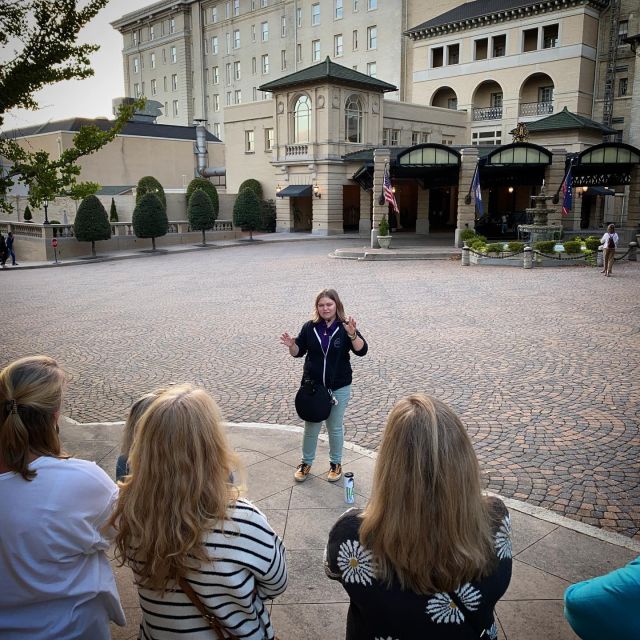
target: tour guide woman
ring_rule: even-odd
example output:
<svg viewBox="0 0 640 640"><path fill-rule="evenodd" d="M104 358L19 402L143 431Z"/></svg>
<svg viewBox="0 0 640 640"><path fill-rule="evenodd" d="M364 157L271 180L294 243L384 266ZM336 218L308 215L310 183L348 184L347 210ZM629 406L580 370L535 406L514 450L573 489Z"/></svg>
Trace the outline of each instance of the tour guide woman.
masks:
<svg viewBox="0 0 640 640"><path fill-rule="evenodd" d="M296 339L285 332L280 339L282 344L288 347L290 354L294 357L306 356L303 373L303 379L309 379L322 384L333 392L336 403L332 407L330 415L325 421L329 437L330 456L330 468L327 479L331 482L339 480L342 474L342 454L344 434L343 419L350 396L352 377L349 351L358 356L364 356L368 350L368 345L356 327L356 320L345 314L343 305L335 289L323 289L316 296L312 319L304 324ZM302 452L302 459L294 475L295 480L299 482L306 480L315 457L318 436L322 423L305 422Z"/></svg>

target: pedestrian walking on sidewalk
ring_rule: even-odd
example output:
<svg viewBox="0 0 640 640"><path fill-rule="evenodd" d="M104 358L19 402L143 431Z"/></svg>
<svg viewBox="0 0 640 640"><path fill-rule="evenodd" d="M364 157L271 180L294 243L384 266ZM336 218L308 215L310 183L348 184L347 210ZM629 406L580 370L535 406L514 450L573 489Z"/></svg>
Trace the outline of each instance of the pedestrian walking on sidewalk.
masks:
<svg viewBox="0 0 640 640"><path fill-rule="evenodd" d="M227 440L220 411L214 400L203 390L186 384L172 386L157 394L140 419L130 452L128 474L120 485L120 496L110 522L117 530L115 540L116 558L133 569L142 608L140 637L161 640L179 638L241 638L245 640L274 640L274 634L267 601L284 592L287 585L287 569L283 544L259 509L240 496L240 486L230 481L231 473L240 471L240 462Z"/></svg>
<svg viewBox="0 0 640 640"><path fill-rule="evenodd" d="M375 467L371 495L365 509L350 509L340 517L330 532L325 554L325 570L329 578L340 581L351 601L347 617L346 640L370 640L374 638L428 638L432 640L467 640L471 638L498 638L494 607L507 590L511 578L512 558L510 515L502 501L482 494L480 468L467 431L456 414L444 403L423 394L414 394L400 400L389 414Z"/></svg>
<svg viewBox="0 0 640 640"><path fill-rule="evenodd" d="M15 253L13 248L14 244L14 239L13 232L9 231L7 235L6 244L7 251L8 255L7 257L11 257L12 261L12 266L17 266L16 258Z"/></svg>
<svg viewBox="0 0 640 640"><path fill-rule="evenodd" d="M603 261L604 263L602 273L607 276L611 275L615 257L615 251L618 245L619 237L615 230L614 224L609 224L605 233L601 239L601 244L603 248Z"/></svg>
<svg viewBox="0 0 640 640"><path fill-rule="evenodd" d="M356 327L356 320L351 316L345 314L344 307L337 292L333 289L323 289L316 296L311 320L305 323L295 339L286 332L280 336L281 343L288 348L290 355L297 358L304 357L303 382L308 381L324 386L332 395L334 404L325 422L329 438L329 470L327 478L331 483L339 480L342 475L342 459L344 435L344 414L349 402L352 379L352 368L350 362L350 352L360 357L367 355L368 344ZM301 461L294 474L295 481L302 482L307 478L315 458L318 436L323 422L305 422Z"/></svg>
<svg viewBox="0 0 640 640"><path fill-rule="evenodd" d="M94 640L111 639L110 620L123 627L125 620L112 570L106 554L114 530L105 528L118 495L118 488L105 472L93 462L71 458L62 451L59 435L58 422L67 376L52 358L37 356L14 361L0 372L0 584L0 636L5 640L40 640L82 638Z"/></svg>

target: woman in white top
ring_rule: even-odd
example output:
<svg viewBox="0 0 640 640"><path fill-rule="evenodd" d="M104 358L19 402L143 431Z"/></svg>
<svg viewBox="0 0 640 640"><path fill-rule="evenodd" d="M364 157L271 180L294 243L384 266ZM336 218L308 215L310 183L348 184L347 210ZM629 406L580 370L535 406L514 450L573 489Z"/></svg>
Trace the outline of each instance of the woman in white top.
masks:
<svg viewBox="0 0 640 640"><path fill-rule="evenodd" d="M0 636L5 640L73 639L106 640L110 639L109 620L123 626L125 622L111 568L105 554L110 542L101 531L109 517L117 496L117 486L95 463L70 458L62 452L57 425L66 378L64 371L49 357L39 356L17 360L0 372L0 527Z"/></svg>
<svg viewBox="0 0 640 640"><path fill-rule="evenodd" d="M602 273L607 276L611 275L613 265L615 258L615 251L618 245L619 237L615 230L614 224L609 224L605 233L601 239L601 244L603 248L603 266Z"/></svg>
<svg viewBox="0 0 640 640"><path fill-rule="evenodd" d="M215 617L225 631L225 638L237 637L246 640L273 640L274 633L265 601L283 592L287 584L287 572L283 545L261 512L248 501L239 498L239 489L231 481L232 473L238 470L238 459L228 445L218 407L206 392L188 385L178 385L161 392L140 418L129 457L129 474L124 480L112 522L117 528L116 553L121 561L130 565L135 572L143 616L140 637L153 640L201 638L207 640L217 637L197 607L203 605L208 615ZM181 579L186 588L190 586L195 594L189 595L182 589Z"/></svg>

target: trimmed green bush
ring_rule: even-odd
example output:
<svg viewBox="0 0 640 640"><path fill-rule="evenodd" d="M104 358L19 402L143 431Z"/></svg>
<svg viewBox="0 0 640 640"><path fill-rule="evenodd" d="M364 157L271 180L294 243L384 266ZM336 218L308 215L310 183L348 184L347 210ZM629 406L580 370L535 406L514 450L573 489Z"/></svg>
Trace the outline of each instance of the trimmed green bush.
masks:
<svg viewBox="0 0 640 640"><path fill-rule="evenodd" d="M476 233L474 229L464 229L460 234L460 238L463 242L467 241L467 242L472 239L476 236Z"/></svg>
<svg viewBox="0 0 640 640"><path fill-rule="evenodd" d="M564 249L567 254L580 254L582 250L582 245L580 241L567 241L563 243Z"/></svg>
<svg viewBox="0 0 640 640"><path fill-rule="evenodd" d="M216 187L207 179L201 177L197 177L192 179L187 188L186 195L188 204L191 197L196 190L199 189L205 192L209 197L215 212L216 218L217 218L219 211L219 196Z"/></svg>
<svg viewBox="0 0 640 640"><path fill-rule="evenodd" d="M160 182L152 176L145 176L138 181L136 195L136 205L138 204L143 196L149 193L155 194L166 212L166 198L164 190Z"/></svg>
<svg viewBox="0 0 640 640"><path fill-rule="evenodd" d="M61 224L60 220L52 219L48 221L50 225L57 225ZM56 228L53 228L52 230L54 238L58 236L58 231L60 231Z"/></svg>
<svg viewBox="0 0 640 640"><path fill-rule="evenodd" d="M590 236L585 239L585 245L588 250L593 251L597 251L601 243L599 238L592 236Z"/></svg>
<svg viewBox="0 0 640 640"><path fill-rule="evenodd" d="M260 223L261 206L260 201L255 193L252 189L248 188L239 192L234 205L233 213L235 225L250 231L250 240L254 240L252 236L253 232L257 228Z"/></svg>
<svg viewBox="0 0 640 640"><path fill-rule="evenodd" d="M111 239L111 226L107 217L107 213L104 207L100 201L94 194L84 199L80 204L74 222L74 234L77 240L81 242L91 242L92 256L96 257L95 242L98 241Z"/></svg>
<svg viewBox="0 0 640 640"><path fill-rule="evenodd" d="M26 222L31 222L33 218L31 211L28 205L27 205L24 212L23 216L23 220Z"/></svg>
<svg viewBox="0 0 640 640"><path fill-rule="evenodd" d="M139 199L134 210L132 218L132 222L134 233L138 238L152 238L152 250L156 251L155 238L166 235L168 228L168 222L166 210L159 198L153 193L147 193Z"/></svg>
<svg viewBox="0 0 640 640"><path fill-rule="evenodd" d="M535 243L533 248L538 251L544 254L552 254L555 244L556 246L556 241L552 240L547 241L539 241Z"/></svg>
<svg viewBox="0 0 640 640"><path fill-rule="evenodd" d="M217 217L217 213L214 209L213 204L208 194L203 189L196 189L190 196L187 213L190 226L192 230L198 230L202 231L202 245L206 244L205 231L213 228Z"/></svg>
<svg viewBox="0 0 640 640"><path fill-rule="evenodd" d="M383 236L388 236L389 234L389 224L386 215L383 215L383 216L380 221L378 227L378 235Z"/></svg>
<svg viewBox="0 0 640 640"><path fill-rule="evenodd" d="M510 252L514 253L518 253L522 251L523 251L525 244L524 242L516 241L511 241L509 242L508 243L508 248Z"/></svg>
<svg viewBox="0 0 640 640"><path fill-rule="evenodd" d="M111 202L109 218L110 222L118 222L119 220L118 216L115 201L113 197L111 201Z"/></svg>
<svg viewBox="0 0 640 640"><path fill-rule="evenodd" d="M239 193L246 189L252 189L260 201L263 199L263 192L261 184L258 180L254 179L247 179L241 183L239 187L238 192Z"/></svg>
<svg viewBox="0 0 640 640"><path fill-rule="evenodd" d="M261 224L258 230L271 233L275 232L276 226L276 205L273 199L261 201Z"/></svg>
<svg viewBox="0 0 640 640"><path fill-rule="evenodd" d="M492 244L488 244L486 248L488 253L494 253L498 254L503 252L504 250L504 244L502 243L490 243Z"/></svg>
<svg viewBox="0 0 640 640"><path fill-rule="evenodd" d="M479 237L477 239L473 240L469 243L468 242L468 246L476 251L486 251L486 242Z"/></svg>

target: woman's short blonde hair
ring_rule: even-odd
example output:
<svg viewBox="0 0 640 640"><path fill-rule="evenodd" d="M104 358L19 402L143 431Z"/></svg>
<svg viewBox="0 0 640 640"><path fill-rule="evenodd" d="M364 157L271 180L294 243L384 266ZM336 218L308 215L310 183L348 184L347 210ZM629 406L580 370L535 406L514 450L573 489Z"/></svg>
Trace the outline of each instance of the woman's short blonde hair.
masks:
<svg viewBox="0 0 640 640"><path fill-rule="evenodd" d="M171 581L183 576L195 566L210 559L202 542L207 532L215 526L223 526L228 510L241 492L231 481L232 473L239 468L238 458L228 444L218 406L204 390L186 384L170 387L155 398L140 418L129 459L129 474L121 485L119 498L110 523L116 527L116 554L121 562L133 561L139 584L152 589L167 590Z"/></svg>
<svg viewBox="0 0 640 640"><path fill-rule="evenodd" d="M319 291L315 297L314 308L312 314L312 321L316 323L320 322L321 318L318 312L318 305L320 300L325 297L333 300L336 305L336 317L341 322L346 322L346 316L343 304L336 290L331 288L326 288Z"/></svg>
<svg viewBox="0 0 640 640"><path fill-rule="evenodd" d="M610 233L616 232L615 231L615 225L613 224L609 224L607 228L607 232Z"/></svg>
<svg viewBox="0 0 640 640"><path fill-rule="evenodd" d="M389 414L375 468L371 497L362 515L360 541L372 551L376 560L378 579L389 585L397 578L402 588L420 593L455 590L461 583L479 578L488 571L493 562L490 516L487 503L481 492L480 469L469 436L457 415L445 403L423 394L414 394L399 400Z"/></svg>
<svg viewBox="0 0 640 640"><path fill-rule="evenodd" d="M52 358L45 356L33 356L17 360L5 367L0 373L0 454L5 464L10 470L20 474L26 480L31 480L37 472L29 469L29 456L33 454L47 456L68 457L62 453L56 418L60 410L67 377L65 373Z"/></svg>

